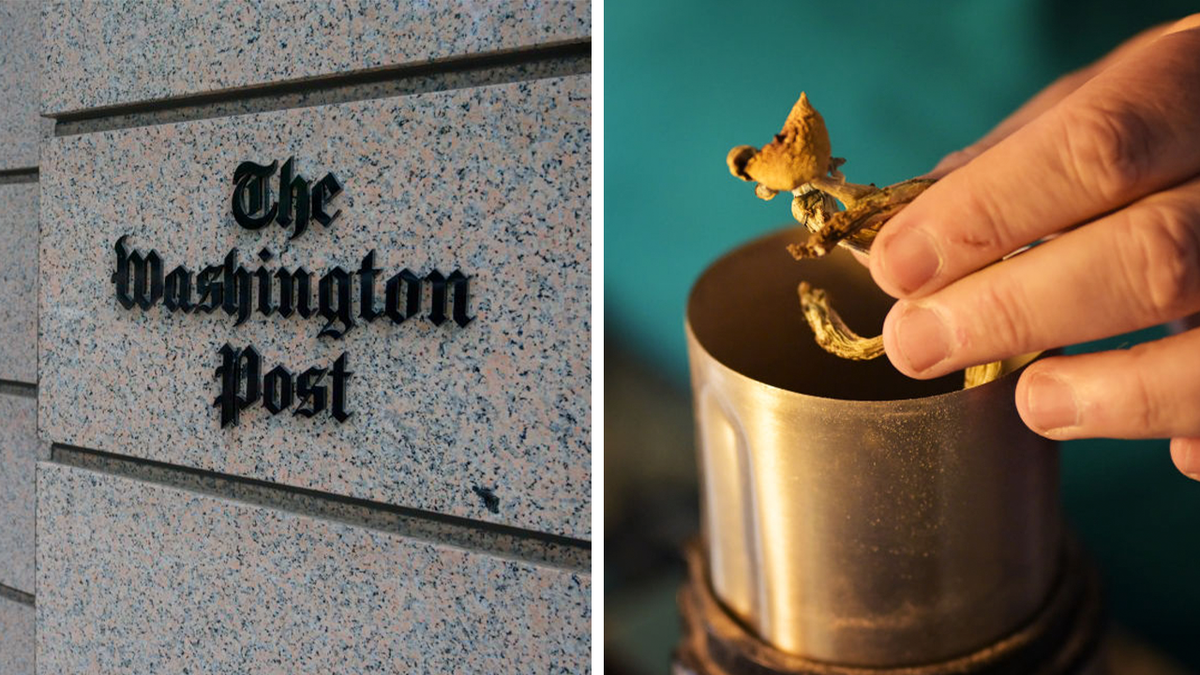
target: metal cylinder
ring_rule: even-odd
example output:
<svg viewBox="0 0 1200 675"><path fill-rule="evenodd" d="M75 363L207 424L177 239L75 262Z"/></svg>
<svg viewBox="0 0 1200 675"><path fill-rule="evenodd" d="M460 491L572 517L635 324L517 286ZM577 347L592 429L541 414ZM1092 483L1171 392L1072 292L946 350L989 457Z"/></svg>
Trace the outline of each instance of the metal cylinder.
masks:
<svg viewBox="0 0 1200 675"><path fill-rule="evenodd" d="M702 493L702 534L713 594L727 610L761 638L782 651L818 661L862 667L892 667L937 662L983 648L1022 627L1048 599L1058 575L1065 541L1057 497L1058 459L1054 444L1030 432L1016 415L1014 391L1021 359L1006 364L1007 374L989 384L963 391L961 373L932 381L911 381L881 359L870 362L844 361L817 347L800 311L796 288L801 279L825 289L848 324L862 334L877 334L892 300L875 287L867 271L846 253L798 264L784 250L787 243L803 239L803 230L787 230L739 247L713 264L695 284L688 303L687 324Z"/></svg>

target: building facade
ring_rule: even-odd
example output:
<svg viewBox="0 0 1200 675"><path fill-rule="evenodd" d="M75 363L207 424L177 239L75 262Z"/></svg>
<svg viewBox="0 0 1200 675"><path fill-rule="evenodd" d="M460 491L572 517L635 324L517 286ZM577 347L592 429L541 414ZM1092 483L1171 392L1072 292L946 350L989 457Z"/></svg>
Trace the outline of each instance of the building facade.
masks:
<svg viewBox="0 0 1200 675"><path fill-rule="evenodd" d="M114 673L587 672L590 659L590 5L566 0L379 2L361 0L224 2L19 2L0 6L0 216L0 673Z"/></svg>

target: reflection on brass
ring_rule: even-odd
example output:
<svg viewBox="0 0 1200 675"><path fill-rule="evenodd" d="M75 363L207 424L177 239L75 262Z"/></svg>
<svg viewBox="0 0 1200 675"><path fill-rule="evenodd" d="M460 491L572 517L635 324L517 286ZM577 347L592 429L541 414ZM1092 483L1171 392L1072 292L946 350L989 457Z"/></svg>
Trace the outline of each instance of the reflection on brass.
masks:
<svg viewBox="0 0 1200 675"><path fill-rule="evenodd" d="M821 662L784 652L761 640L730 616L713 595L706 581L709 576L701 545L694 541L685 549L689 575L677 598L684 632L675 654L674 675L1100 675L1105 672L1100 644L1105 629L1097 574L1073 544L1065 548L1064 570L1048 599L1025 624L986 647L942 661L927 664L869 669Z"/></svg>
<svg viewBox="0 0 1200 675"><path fill-rule="evenodd" d="M839 245L866 256L882 226L936 181L928 179L913 179L882 188L848 183L839 168L846 160L831 156L831 145L823 118L810 104L803 92L774 140L760 150L747 145L734 147L725 158L731 174L745 181L756 182L755 195L769 201L781 190L793 193L792 216L811 232L804 244L790 243L786 248L796 260L823 257ZM801 285L800 294L804 314L819 344L831 353L851 360L868 360L884 354L882 338L862 338L848 329L829 305L823 291ZM988 382L1001 374L1001 363L993 363L968 369L964 377L966 389ZM835 199L845 205L845 210L837 211Z"/></svg>
<svg viewBox="0 0 1200 675"><path fill-rule="evenodd" d="M1032 357L1011 361L997 380L964 391L960 376L921 382L905 377L882 360L852 362L829 354L813 342L794 339L806 326L802 313L781 311L795 303L800 276L841 299L845 323L867 329L880 325L892 302L847 252L834 252L821 264L801 271L783 250L795 229L759 239L722 257L699 278L688 300L687 322L702 497L702 532L712 591L723 607L752 633L779 651L817 661L865 668L933 663L986 647L1025 624L1048 599L1058 573L1064 539L1057 498L1057 454L1053 443L1030 432L1017 416L1013 397L1019 369Z"/></svg>

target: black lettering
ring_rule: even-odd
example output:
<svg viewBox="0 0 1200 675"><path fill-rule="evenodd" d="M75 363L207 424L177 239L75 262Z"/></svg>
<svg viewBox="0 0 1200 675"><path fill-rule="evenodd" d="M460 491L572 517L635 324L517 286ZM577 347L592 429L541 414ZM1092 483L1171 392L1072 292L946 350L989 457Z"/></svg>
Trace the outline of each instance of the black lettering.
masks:
<svg viewBox="0 0 1200 675"><path fill-rule="evenodd" d="M345 422L352 413L346 411L346 393L347 383L353 373L347 370L347 357L344 351L335 362L331 372L332 386L332 404L331 415L340 423Z"/></svg>
<svg viewBox="0 0 1200 675"><path fill-rule="evenodd" d="M260 165L246 160L237 166L234 173L235 186L232 198L232 208L235 220L244 229L259 230L276 217L277 205L266 207L269 200L267 181L274 173L278 164L275 160L269 165Z"/></svg>
<svg viewBox="0 0 1200 675"><path fill-rule="evenodd" d="M292 315L294 309L303 318L309 318L314 314L311 305L311 275L302 267L298 267L295 272L289 272L283 267L274 274L280 283L279 305L277 310L280 315L286 318Z"/></svg>
<svg viewBox="0 0 1200 675"><path fill-rule="evenodd" d="M144 311L148 311L151 307L161 299L163 286L162 261L156 251L151 250L142 258L136 253L130 253L129 261L134 273L134 280L133 299Z"/></svg>
<svg viewBox="0 0 1200 675"><path fill-rule="evenodd" d="M445 314L447 297L446 288L446 278L436 269L426 275L426 280L431 284L431 306L426 318L436 326L440 326L447 319Z"/></svg>
<svg viewBox="0 0 1200 675"><path fill-rule="evenodd" d="M169 311L174 312L178 310L187 313L193 312L194 306L191 297L192 273L183 265L177 267L166 276L163 297L163 304Z"/></svg>
<svg viewBox="0 0 1200 675"><path fill-rule="evenodd" d="M469 278L460 271L456 270L447 277L447 282L451 285L453 293L453 299L452 318L459 327L465 327L474 318L467 316L469 296Z"/></svg>
<svg viewBox="0 0 1200 675"><path fill-rule="evenodd" d="M144 256L135 250L127 250L124 245L127 235L118 239L115 246L116 256L116 270L111 278L116 285L116 296L119 303L128 310L136 306L146 312L162 298L163 290L162 259L153 249Z"/></svg>
<svg viewBox="0 0 1200 675"><path fill-rule="evenodd" d="M326 387L320 384L328 369L312 367L307 370L297 378L296 395L299 401L299 405L293 414L311 418L324 411L326 407ZM306 403L310 404L308 408L304 407Z"/></svg>
<svg viewBox="0 0 1200 675"><path fill-rule="evenodd" d="M126 249L124 243L128 235L119 238L115 244L116 260L116 269L111 279L116 284L116 297L120 305L126 309L132 309L135 304L130 294L130 274L129 253Z"/></svg>
<svg viewBox="0 0 1200 675"><path fill-rule="evenodd" d="M223 305L223 290L220 278L222 274L222 266L211 265L204 268L197 277L197 293L199 300L195 310L207 313L211 313ZM207 299L208 305L204 304Z"/></svg>
<svg viewBox="0 0 1200 675"><path fill-rule="evenodd" d="M327 202L342 192L342 187L331 173L327 173L322 179L314 184L312 188L312 217L318 222L327 228L342 214L340 209L331 215L327 214L325 207Z"/></svg>
<svg viewBox="0 0 1200 675"><path fill-rule="evenodd" d="M271 274L265 267L261 266L254 273L258 287L258 300L257 307L259 312L265 316L271 315L274 311L271 295L273 290L273 283Z"/></svg>
<svg viewBox="0 0 1200 675"><path fill-rule="evenodd" d="M293 224L293 207L295 211L293 232L288 239L294 239L301 235L307 228L309 218L310 198L308 182L302 177L294 174L294 157L289 157L282 167L280 174L280 189L277 218L277 222L282 226L286 227Z"/></svg>
<svg viewBox="0 0 1200 675"><path fill-rule="evenodd" d="M261 367L261 357L251 345L239 351L227 343L218 351L221 358L221 364L216 370L215 377L221 381L221 392L212 405L220 409L221 428L237 425L240 411L245 409L259 400L260 394L259 387ZM241 387L244 380L245 388Z"/></svg>
<svg viewBox="0 0 1200 675"><path fill-rule="evenodd" d="M237 315L235 326L241 325L248 319L251 309L251 280L249 272L237 262L238 249L234 248L226 255L222 268L222 272L224 283L224 294L222 306L227 315L232 316Z"/></svg>
<svg viewBox="0 0 1200 675"><path fill-rule="evenodd" d="M340 267L334 267L321 277L319 284L319 314L326 319L326 324L319 333L319 337L329 336L339 340L354 326L351 302L351 279L349 274ZM335 321L341 322L342 326L341 330L333 327Z"/></svg>
<svg viewBox="0 0 1200 675"><path fill-rule="evenodd" d="M421 291L421 279L408 269L405 268L388 280L385 285L385 315L396 324L400 324L408 318L415 316L420 311ZM404 313L400 311L400 301L401 283L405 284L406 304Z"/></svg>
<svg viewBox="0 0 1200 675"><path fill-rule="evenodd" d="M291 373L284 366L277 366L266 374L263 385L263 406L274 416L291 407L294 401L293 382Z"/></svg>
<svg viewBox="0 0 1200 675"><path fill-rule="evenodd" d="M360 291L359 316L366 322L372 322L380 315L375 306L375 288L376 280L381 270L375 267L375 251L371 250L363 259L357 274L359 278Z"/></svg>

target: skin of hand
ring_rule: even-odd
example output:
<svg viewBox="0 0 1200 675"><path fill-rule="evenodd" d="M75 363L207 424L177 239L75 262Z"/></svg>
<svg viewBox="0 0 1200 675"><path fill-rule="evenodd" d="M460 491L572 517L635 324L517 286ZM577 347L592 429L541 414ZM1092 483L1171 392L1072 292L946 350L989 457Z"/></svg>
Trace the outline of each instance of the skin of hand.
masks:
<svg viewBox="0 0 1200 675"><path fill-rule="evenodd" d="M873 245L868 264L879 287L899 299L885 321L883 336L888 357L904 374L923 379L1019 354L1098 339L1167 322L1200 311L1200 14L1141 33L1101 60L1052 84L973 146L944 158L931 175L941 179L889 222ZM1017 387L1016 402L1021 418L1033 431L1050 438L1171 438L1171 456L1181 472L1200 481L1200 328L1126 350L1042 359L1025 370ZM1048 237L1053 238L1022 254L997 263L1009 252Z"/></svg>

